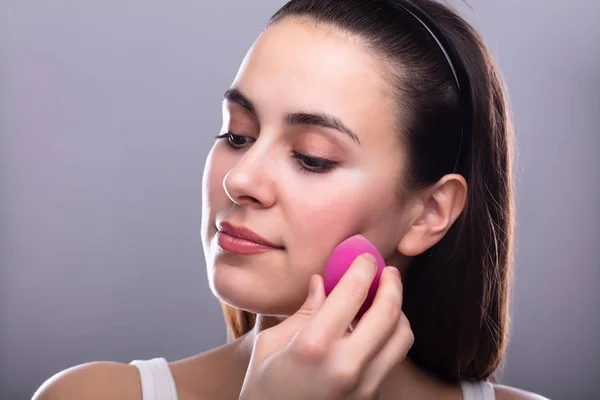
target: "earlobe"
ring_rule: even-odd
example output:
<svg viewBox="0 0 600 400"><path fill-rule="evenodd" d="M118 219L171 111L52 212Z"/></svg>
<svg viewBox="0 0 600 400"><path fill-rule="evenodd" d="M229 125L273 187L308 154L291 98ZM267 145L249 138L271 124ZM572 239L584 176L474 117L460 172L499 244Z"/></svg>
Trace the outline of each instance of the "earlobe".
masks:
<svg viewBox="0 0 600 400"><path fill-rule="evenodd" d="M450 174L445 176L429 189L423 192L420 202L421 206L415 209L417 211L410 227L399 243L397 249L402 254L406 256L416 256L424 252L439 242L458 218L465 207L467 195L467 182L461 175Z"/></svg>

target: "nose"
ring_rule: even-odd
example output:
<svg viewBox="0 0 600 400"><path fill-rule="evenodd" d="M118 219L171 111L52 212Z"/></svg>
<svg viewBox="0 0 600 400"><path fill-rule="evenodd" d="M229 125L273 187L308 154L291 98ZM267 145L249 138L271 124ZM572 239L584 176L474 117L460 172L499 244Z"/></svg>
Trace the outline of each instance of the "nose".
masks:
<svg viewBox="0 0 600 400"><path fill-rule="evenodd" d="M226 193L233 203L242 206L250 206L258 208L270 208L275 202L275 192L273 174L276 168L274 168L273 155L269 155L268 148L259 148L256 142L251 148L249 148L234 166L226 175L223 180L223 186Z"/></svg>

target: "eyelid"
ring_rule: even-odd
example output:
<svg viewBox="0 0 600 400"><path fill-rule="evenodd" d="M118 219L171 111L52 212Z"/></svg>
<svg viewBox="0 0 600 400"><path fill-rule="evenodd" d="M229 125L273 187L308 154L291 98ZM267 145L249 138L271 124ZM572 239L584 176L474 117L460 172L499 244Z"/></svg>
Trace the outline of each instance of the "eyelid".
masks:
<svg viewBox="0 0 600 400"><path fill-rule="evenodd" d="M331 160L334 161L341 161L340 159L346 152L347 147L340 143L334 138L332 138L326 135L308 133L298 137L300 138L296 141L293 147L302 153L311 157Z"/></svg>

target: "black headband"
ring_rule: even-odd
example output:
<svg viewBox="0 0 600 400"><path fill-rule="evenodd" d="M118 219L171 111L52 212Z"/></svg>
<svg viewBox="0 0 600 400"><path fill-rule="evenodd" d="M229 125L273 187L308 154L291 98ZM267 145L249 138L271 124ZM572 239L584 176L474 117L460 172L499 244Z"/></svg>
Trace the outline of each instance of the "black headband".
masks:
<svg viewBox="0 0 600 400"><path fill-rule="evenodd" d="M471 103L470 84L463 63L441 29L428 14L412 2L407 0L398 0L394 2L415 18L429 33L436 42L444 55L454 77L459 92L462 121L462 125L461 138L458 153L454 168L455 173L460 163L463 149L463 145L465 133L469 128L469 116L472 108Z"/></svg>

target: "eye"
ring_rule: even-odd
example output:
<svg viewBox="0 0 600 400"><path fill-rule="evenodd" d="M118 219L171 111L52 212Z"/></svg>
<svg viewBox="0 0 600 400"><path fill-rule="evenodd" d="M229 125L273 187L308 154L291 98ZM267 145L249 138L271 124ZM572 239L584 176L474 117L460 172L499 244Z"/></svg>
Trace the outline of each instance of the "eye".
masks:
<svg viewBox="0 0 600 400"><path fill-rule="evenodd" d="M235 134L230 132L227 132L217 136L216 135L216 139L226 139L229 146L234 149L240 149L251 142L255 139L249 137Z"/></svg>
<svg viewBox="0 0 600 400"><path fill-rule="evenodd" d="M321 158L313 157L297 152L293 152L292 157L297 160L301 171L307 173L325 173L330 171L336 167L338 163L337 162ZM229 147L235 150L238 150L243 148L254 141L254 138L237 134L230 132L226 132L215 137L217 139L226 139Z"/></svg>
<svg viewBox="0 0 600 400"><path fill-rule="evenodd" d="M335 168L337 164L337 162L320 158L312 157L305 155L300 153L294 152L292 157L298 160L298 164L300 165L301 171L311 173L323 173L328 172Z"/></svg>

